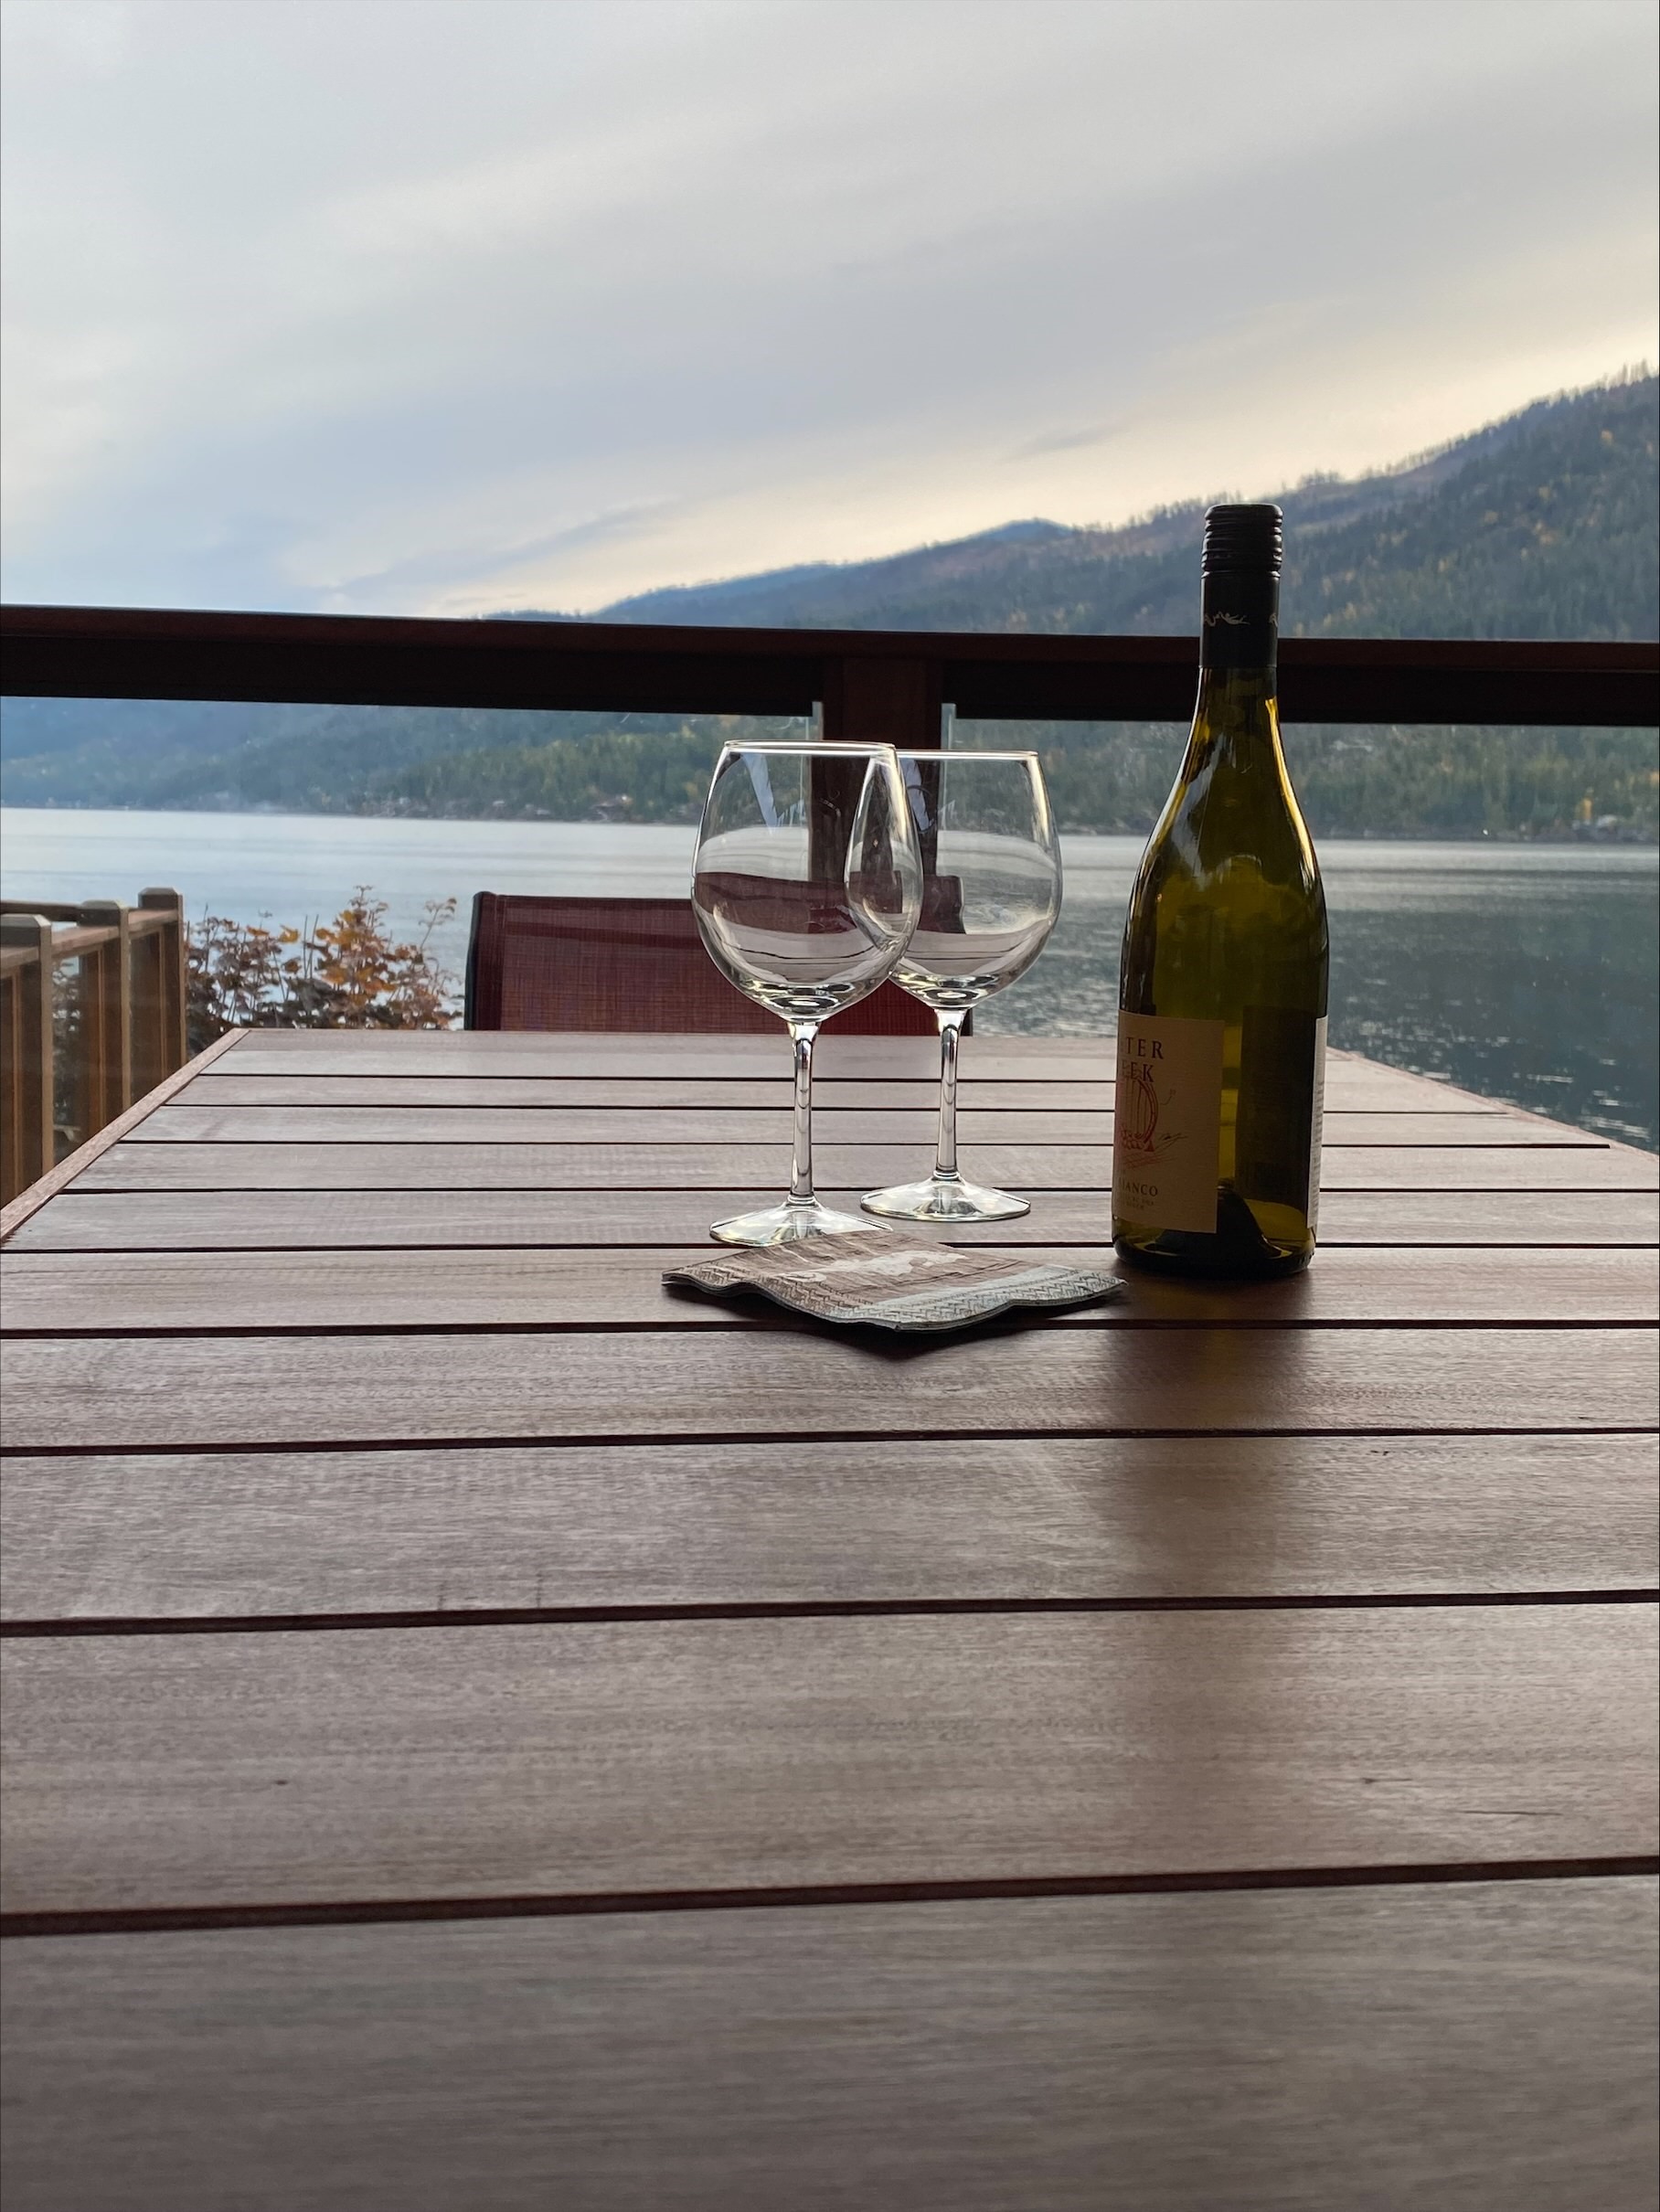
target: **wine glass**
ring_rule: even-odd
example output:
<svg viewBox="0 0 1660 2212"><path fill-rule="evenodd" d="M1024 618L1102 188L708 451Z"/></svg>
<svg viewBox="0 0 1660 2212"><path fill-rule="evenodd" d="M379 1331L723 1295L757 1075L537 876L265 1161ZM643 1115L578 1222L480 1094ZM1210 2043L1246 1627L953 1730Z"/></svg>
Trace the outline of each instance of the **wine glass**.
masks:
<svg viewBox="0 0 1660 2212"><path fill-rule="evenodd" d="M891 974L918 921L923 877L916 829L894 749L883 744L797 743L726 746L718 761L702 820L694 867L692 902L700 935L715 963L740 990L788 1024L794 1071L793 1159L790 1195L783 1204L718 1222L710 1233L722 1242L763 1247L822 1234L867 1231L868 1223L822 1206L814 1193L811 1150L812 1047L822 1021L870 994Z"/></svg>
<svg viewBox="0 0 1660 2212"><path fill-rule="evenodd" d="M1027 1200L966 1182L957 1168L955 1122L959 1037L969 1009L1024 973L1042 951L1060 909L1062 862L1040 766L1035 752L907 751L899 759L922 854L925 877L920 920L894 973L898 983L937 1014L942 1043L942 1089L936 1164L931 1178L869 1193L861 1203L872 1214L936 1222L970 1222L1012 1218L1030 1210Z"/></svg>

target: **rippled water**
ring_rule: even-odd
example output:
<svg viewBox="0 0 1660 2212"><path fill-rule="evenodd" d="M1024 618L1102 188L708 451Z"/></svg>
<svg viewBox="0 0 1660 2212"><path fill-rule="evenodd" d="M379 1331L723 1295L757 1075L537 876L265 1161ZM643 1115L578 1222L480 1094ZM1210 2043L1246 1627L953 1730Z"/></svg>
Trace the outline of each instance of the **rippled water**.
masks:
<svg viewBox="0 0 1660 2212"><path fill-rule="evenodd" d="M1659 1139L1660 855L1648 848L1504 846L1331 841L1321 847L1332 934L1331 1040L1334 1044L1653 1149ZM1141 841L1107 837L1067 840L1067 899L1060 926L1042 962L981 1021L984 1030L1090 1032L1101 1028L1114 1002L1119 937Z"/></svg>
<svg viewBox="0 0 1660 2212"><path fill-rule="evenodd" d="M1332 842L1320 848L1333 925L1332 1043L1655 1149L1660 1143L1660 856L1653 848ZM425 898L455 896L461 911L436 941L445 962L459 973L474 890L673 896L686 885L693 833L683 826L405 821L339 817L0 810L0 891L51 900L133 895L143 884L169 884L184 891L189 910L293 920L335 911L359 880L376 888L400 930L413 926ZM1120 932L1140 840L1081 836L1066 840L1067 899L1057 935L1038 966L978 1018L984 1031L1099 1033L1112 1024Z"/></svg>

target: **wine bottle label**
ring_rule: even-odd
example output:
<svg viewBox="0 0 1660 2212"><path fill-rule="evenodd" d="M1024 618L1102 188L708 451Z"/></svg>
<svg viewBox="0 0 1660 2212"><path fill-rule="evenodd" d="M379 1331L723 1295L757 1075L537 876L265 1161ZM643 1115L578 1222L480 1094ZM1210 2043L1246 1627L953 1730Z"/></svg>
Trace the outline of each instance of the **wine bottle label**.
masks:
<svg viewBox="0 0 1660 2212"><path fill-rule="evenodd" d="M1222 1022L1123 1013L1119 1016L1112 1203L1116 1217L1135 1228L1215 1234L1218 1214L1224 1036Z"/></svg>

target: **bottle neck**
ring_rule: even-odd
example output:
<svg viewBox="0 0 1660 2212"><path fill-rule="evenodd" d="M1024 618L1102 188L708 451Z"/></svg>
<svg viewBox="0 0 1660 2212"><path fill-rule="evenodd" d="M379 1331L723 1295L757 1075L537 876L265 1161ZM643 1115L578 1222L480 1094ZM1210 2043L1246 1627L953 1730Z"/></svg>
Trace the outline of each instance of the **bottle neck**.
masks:
<svg viewBox="0 0 1660 2212"><path fill-rule="evenodd" d="M1224 569L1206 574L1203 580L1200 654L1201 672L1255 673L1272 697L1274 692L1278 626L1279 578L1271 569Z"/></svg>
<svg viewBox="0 0 1660 2212"><path fill-rule="evenodd" d="M1278 578L1272 570L1240 569L1207 573L1203 585L1199 682L1194 735L1214 738L1226 731L1243 739L1255 729L1269 734L1276 728Z"/></svg>
<svg viewBox="0 0 1660 2212"><path fill-rule="evenodd" d="M1228 734L1243 739L1255 732L1266 736L1278 733L1275 669L1272 661L1265 666L1227 667L1201 665L1194 720L1194 736L1215 739Z"/></svg>

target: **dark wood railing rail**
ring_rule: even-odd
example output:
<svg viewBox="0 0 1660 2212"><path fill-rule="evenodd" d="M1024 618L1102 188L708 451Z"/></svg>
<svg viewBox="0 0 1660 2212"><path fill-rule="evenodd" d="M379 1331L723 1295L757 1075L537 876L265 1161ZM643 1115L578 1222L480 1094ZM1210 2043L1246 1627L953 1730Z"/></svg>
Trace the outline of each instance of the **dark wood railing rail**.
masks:
<svg viewBox="0 0 1660 2212"><path fill-rule="evenodd" d="M827 737L880 736L917 745L935 742L942 702L967 718L1185 720L1191 710L1197 655L1194 638L695 628L576 622L464 621L11 606L0 610L4 690L12 695L803 716L822 702ZM1281 645L1282 709L1287 720L1314 723L1561 725L1640 728L1660 723L1660 645L1645 643L1286 639Z"/></svg>

